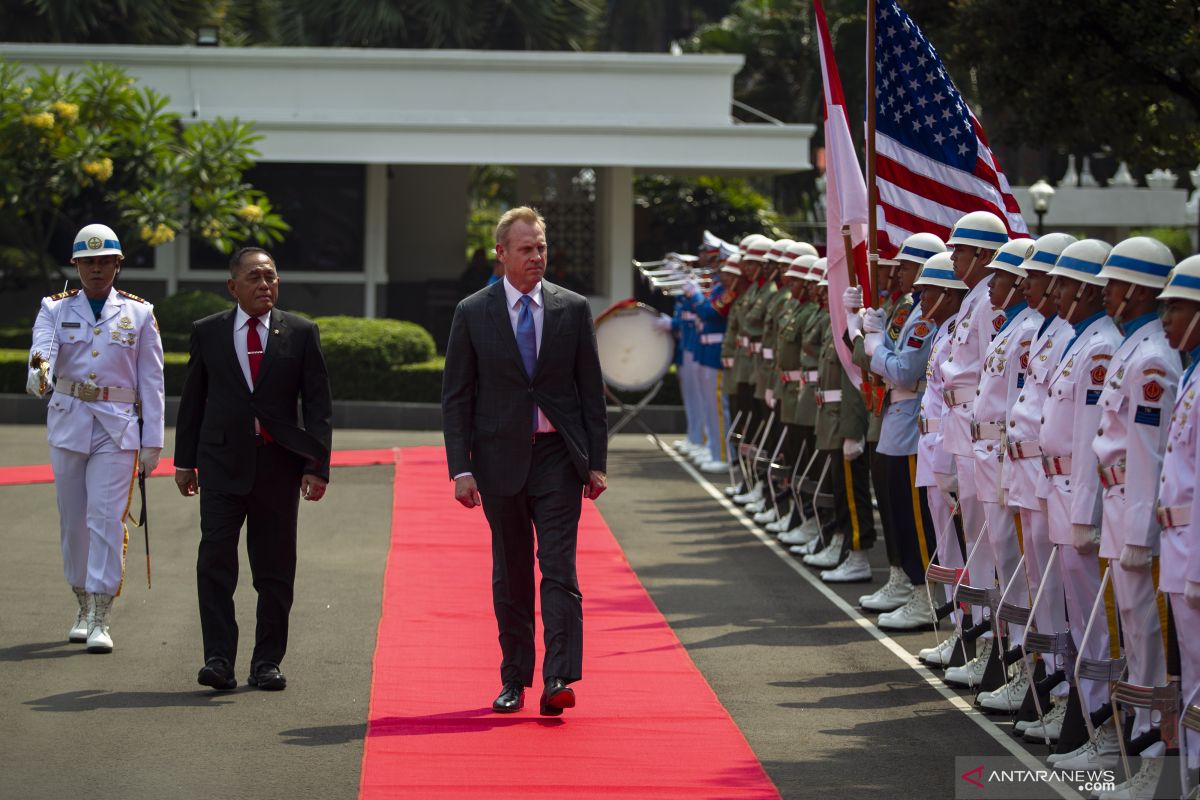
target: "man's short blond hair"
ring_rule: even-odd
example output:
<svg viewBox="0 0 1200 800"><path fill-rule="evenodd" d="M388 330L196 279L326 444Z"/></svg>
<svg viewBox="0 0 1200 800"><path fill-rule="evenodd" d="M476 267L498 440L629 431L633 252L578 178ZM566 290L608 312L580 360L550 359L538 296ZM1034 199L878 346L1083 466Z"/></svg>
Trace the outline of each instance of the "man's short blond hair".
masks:
<svg viewBox="0 0 1200 800"><path fill-rule="evenodd" d="M500 245L507 245L507 238L509 231L513 224L519 221L524 222L541 229L544 233L546 228L545 221L541 214L536 209L526 206L522 206L511 209L504 213L499 221L495 230L495 242Z"/></svg>

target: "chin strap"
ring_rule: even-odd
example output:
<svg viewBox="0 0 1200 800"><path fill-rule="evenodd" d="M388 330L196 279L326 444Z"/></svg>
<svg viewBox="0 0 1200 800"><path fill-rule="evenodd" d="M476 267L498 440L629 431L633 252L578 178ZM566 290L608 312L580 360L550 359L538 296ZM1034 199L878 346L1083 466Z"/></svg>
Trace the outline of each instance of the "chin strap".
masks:
<svg viewBox="0 0 1200 800"><path fill-rule="evenodd" d="M977 247L969 267L962 279L964 283L968 283L970 287L969 280L975 269L981 262L981 254L984 249L980 247Z"/></svg>
<svg viewBox="0 0 1200 800"><path fill-rule="evenodd" d="M931 319L934 317L936 311L946 297L944 289L925 316Z"/></svg>
<svg viewBox="0 0 1200 800"><path fill-rule="evenodd" d="M1200 311L1193 313L1193 317L1181 340L1180 339L1181 346L1186 344L1190 339L1198 323L1200 323Z"/></svg>
<svg viewBox="0 0 1200 800"><path fill-rule="evenodd" d="M1068 310L1066 317L1067 321L1070 322L1076 308L1088 285L1080 280L1079 286Z"/></svg>
<svg viewBox="0 0 1200 800"><path fill-rule="evenodd" d="M1022 282L1020 278L1018 278L1010 289L1002 305L1002 308L1007 309Z"/></svg>
<svg viewBox="0 0 1200 800"><path fill-rule="evenodd" d="M1123 314L1132 295L1136 287L1132 282L1128 287L1115 314L1113 315L1114 319L1119 320L1123 319Z"/></svg>

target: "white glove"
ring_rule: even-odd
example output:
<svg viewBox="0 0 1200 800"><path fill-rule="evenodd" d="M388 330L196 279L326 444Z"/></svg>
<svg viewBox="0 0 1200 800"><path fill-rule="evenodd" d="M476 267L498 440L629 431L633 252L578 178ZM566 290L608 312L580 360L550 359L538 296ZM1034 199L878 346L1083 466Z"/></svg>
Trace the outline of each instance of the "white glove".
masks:
<svg viewBox="0 0 1200 800"><path fill-rule="evenodd" d="M669 315L661 314L655 321L655 326L656 330L664 332L671 332L672 328L672 319Z"/></svg>
<svg viewBox="0 0 1200 800"><path fill-rule="evenodd" d="M769 388L765 389L764 398L769 409L774 409L776 403L776 399L773 390Z"/></svg>
<svg viewBox="0 0 1200 800"><path fill-rule="evenodd" d="M863 296L861 287L855 286L848 286L843 293L843 303L846 313L852 313L856 312L863 307Z"/></svg>
<svg viewBox="0 0 1200 800"><path fill-rule="evenodd" d="M844 457L847 461L853 461L860 457L864 453L865 445L863 439L844 439L842 448Z"/></svg>
<svg viewBox="0 0 1200 800"><path fill-rule="evenodd" d="M1087 555L1096 551L1100 541L1100 532L1096 526L1091 525L1071 524L1072 545L1079 555Z"/></svg>
<svg viewBox="0 0 1200 800"><path fill-rule="evenodd" d="M1121 567L1127 570L1141 572L1146 570L1150 566L1152 559L1152 552L1150 547L1126 544L1121 553L1119 562Z"/></svg>
<svg viewBox="0 0 1200 800"><path fill-rule="evenodd" d="M847 311L846 315L847 335L852 342L857 336L861 334L863 326L862 317L856 309L855 311Z"/></svg>
<svg viewBox="0 0 1200 800"><path fill-rule="evenodd" d="M881 309L875 308L864 310L863 329L865 333L881 333L884 329L886 322L886 318L884 313Z"/></svg>
<svg viewBox="0 0 1200 800"><path fill-rule="evenodd" d="M1186 582L1184 596L1185 601L1190 608L1200 610L1200 582L1190 580Z"/></svg>
<svg viewBox="0 0 1200 800"><path fill-rule="evenodd" d="M46 396L42 389L42 380L43 376L41 370L36 368L30 368L27 377L26 392L32 396L40 398Z"/></svg>
<svg viewBox="0 0 1200 800"><path fill-rule="evenodd" d="M876 349L882 344L883 334L878 332L867 333L864 339L864 350L867 356L871 357Z"/></svg>
<svg viewBox="0 0 1200 800"><path fill-rule="evenodd" d="M682 285L682 291L683 295L689 298L693 297L698 293L699 289L698 285L693 281L689 280Z"/></svg>
<svg viewBox="0 0 1200 800"><path fill-rule="evenodd" d="M139 472L146 475L150 475L158 465L160 460L161 448L153 447L142 447L139 452Z"/></svg>

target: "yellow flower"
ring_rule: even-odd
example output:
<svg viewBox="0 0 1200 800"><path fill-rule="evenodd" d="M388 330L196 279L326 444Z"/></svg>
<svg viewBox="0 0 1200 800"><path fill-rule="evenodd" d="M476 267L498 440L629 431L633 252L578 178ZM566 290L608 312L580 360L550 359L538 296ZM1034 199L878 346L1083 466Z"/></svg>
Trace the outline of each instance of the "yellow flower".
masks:
<svg viewBox="0 0 1200 800"><path fill-rule="evenodd" d="M55 120L54 115L49 112L40 112L31 114L24 114L21 119L22 123L34 127L44 129L52 129L55 124Z"/></svg>
<svg viewBox="0 0 1200 800"><path fill-rule="evenodd" d="M165 224L160 223L152 229L149 225L143 225L139 231L141 238L151 246L156 247L171 241L175 238L175 231Z"/></svg>
<svg viewBox="0 0 1200 800"><path fill-rule="evenodd" d="M60 100L51 104L50 109L62 120L68 124L73 123L78 117L79 108L76 104Z"/></svg>
<svg viewBox="0 0 1200 800"><path fill-rule="evenodd" d="M248 222L260 222L264 215L261 207L255 204L245 204L237 211L237 215Z"/></svg>
<svg viewBox="0 0 1200 800"><path fill-rule="evenodd" d="M29 97L32 93L32 88L27 86L22 88L22 95L25 97Z"/></svg>
<svg viewBox="0 0 1200 800"><path fill-rule="evenodd" d="M207 239L215 239L221 237L224 227L220 220L210 219L201 227L201 236Z"/></svg>
<svg viewBox="0 0 1200 800"><path fill-rule="evenodd" d="M82 168L85 173L101 182L108 180L113 175L113 163L111 158L106 157L93 161L85 162Z"/></svg>

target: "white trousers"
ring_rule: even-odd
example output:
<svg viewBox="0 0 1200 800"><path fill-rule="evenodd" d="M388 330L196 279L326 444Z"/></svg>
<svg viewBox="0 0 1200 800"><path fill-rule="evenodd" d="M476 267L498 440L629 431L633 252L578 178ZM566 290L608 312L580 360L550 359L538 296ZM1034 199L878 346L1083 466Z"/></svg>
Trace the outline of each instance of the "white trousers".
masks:
<svg viewBox="0 0 1200 800"><path fill-rule="evenodd" d="M88 593L117 594L123 577L125 541L124 517L129 505L133 485L136 451L120 449L98 421L93 421L90 453L81 453L51 446L50 459L56 487L65 578L71 586L85 589Z"/></svg>
<svg viewBox="0 0 1200 800"><path fill-rule="evenodd" d="M1068 630L1066 617L1064 592L1060 572L1056 564L1054 571L1047 572L1047 568L1054 546L1050 541L1047 515L1043 501L1040 509L1020 508L1024 548L1026 573L1031 597L1036 597L1040 589L1041 593L1033 618L1036 629L1045 634L1066 632Z"/></svg>
<svg viewBox="0 0 1200 800"><path fill-rule="evenodd" d="M988 527L988 541L995 566L1001 592L1009 588L1005 601L1012 605L1028 607L1031 603L1026 577L1021 566L1021 547L1017 535L1016 524L1012 509L1000 503L982 502L983 511ZM1023 638L1024 626L1009 626L1009 647L1015 646Z"/></svg>
<svg viewBox="0 0 1200 800"><path fill-rule="evenodd" d="M961 568L964 564L953 516L951 504L946 491L952 476L939 473L933 473L939 485L927 491L927 502L934 528L938 561L939 565L951 569ZM945 598L948 602L953 599L953 586L945 585ZM956 610L953 617L957 623L960 612Z"/></svg>
<svg viewBox="0 0 1200 800"><path fill-rule="evenodd" d="M696 395L700 410L703 433L707 440L710 458L715 461L728 461L725 436L728 422L727 405L727 396L720 392L721 370L697 363L695 369Z"/></svg>
<svg viewBox="0 0 1200 800"><path fill-rule="evenodd" d="M690 351L684 351L678 370L681 391L684 407L687 431L686 437L688 442L694 445L700 445L704 443L704 433L702 401L698 393L697 369L698 365Z"/></svg>
<svg viewBox="0 0 1200 800"><path fill-rule="evenodd" d="M986 519L983 504L978 498L975 480L975 458L971 456L954 456L958 483L958 498L960 505L966 550L968 557L974 552L969 568L969 586L990 587L995 585L995 560L990 546L986 543L975 547L984 530ZM982 608L973 608L973 616L976 624L984 618Z"/></svg>
<svg viewBox="0 0 1200 800"><path fill-rule="evenodd" d="M1188 606L1182 593L1170 593L1170 599L1180 653L1181 667L1180 684L1181 696L1184 704L1200 704L1200 609L1194 609ZM1200 765L1200 733L1184 730L1187 742L1181 742L1181 754L1186 749L1188 767L1196 770Z"/></svg>

